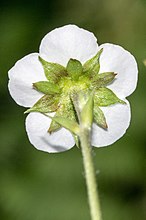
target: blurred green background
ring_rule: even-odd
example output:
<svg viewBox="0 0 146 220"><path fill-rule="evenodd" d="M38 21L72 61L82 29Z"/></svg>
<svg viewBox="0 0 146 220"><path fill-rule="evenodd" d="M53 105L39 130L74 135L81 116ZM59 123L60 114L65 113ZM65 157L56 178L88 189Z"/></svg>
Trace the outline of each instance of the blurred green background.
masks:
<svg viewBox="0 0 146 220"><path fill-rule="evenodd" d="M86 192L80 149L74 148L67 152L58 154L49 154L38 151L30 144L27 138L24 125L25 119L24 108L19 106L13 101L8 92L7 85L8 80L7 73L17 60L30 53L37 51L41 40L46 33L55 28L69 23L73 23L91 31L97 36L99 44L109 42L121 45L132 53L136 57L139 67L139 81L137 91L129 98L132 108L132 118L131 125L125 136L113 145L106 148L96 148L94 158L97 171L99 172L97 176L99 185L100 196L103 213L103 220L142 220L146 219L146 192L145 188L146 184L145 172L146 134L146 68L143 64L143 59L146 58L146 0L74 0L34 1L30 0L22 1L12 1L9 0L0 2L0 110L0 219L5 220L81 220L90 220Z"/></svg>

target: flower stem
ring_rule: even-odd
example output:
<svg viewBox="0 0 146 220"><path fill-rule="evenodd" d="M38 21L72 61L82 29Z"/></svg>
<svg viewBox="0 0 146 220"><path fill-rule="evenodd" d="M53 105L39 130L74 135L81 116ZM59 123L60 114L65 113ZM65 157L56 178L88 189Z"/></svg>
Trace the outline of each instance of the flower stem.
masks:
<svg viewBox="0 0 146 220"><path fill-rule="evenodd" d="M90 211L91 217L92 220L101 220L101 215L99 199L97 188L95 171L93 162L91 145L90 140L91 140L90 136L91 132L90 129L85 128L81 128L80 136L79 136L81 144L81 148L83 157L83 161L85 176L87 188L88 198Z"/></svg>

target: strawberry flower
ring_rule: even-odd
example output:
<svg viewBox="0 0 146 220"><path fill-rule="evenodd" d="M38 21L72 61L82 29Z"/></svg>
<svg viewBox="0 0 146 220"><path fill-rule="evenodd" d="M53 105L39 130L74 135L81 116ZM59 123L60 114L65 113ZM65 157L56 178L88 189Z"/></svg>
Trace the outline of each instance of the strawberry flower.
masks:
<svg viewBox="0 0 146 220"><path fill-rule="evenodd" d="M49 152L61 152L69 149L78 143L78 137L59 125L58 123L50 119L49 115L62 116L65 118L69 118L73 121L78 121L77 117L73 104L74 100L79 109L81 104L76 101L76 95L82 93L83 103L90 92L94 92L94 107L93 111L94 121L92 128L92 135L91 142L93 146L101 147L109 145L113 143L123 136L129 125L131 116L130 109L130 105L126 97L130 95L136 88L138 71L135 59L131 54L120 46L106 43L98 46L95 36L90 32L73 25L67 25L54 30L47 34L41 42L39 53L33 53L26 56L17 62L9 71L9 90L11 95L17 104L29 108L25 113L29 113L26 119L26 130L30 141L37 149Z"/></svg>

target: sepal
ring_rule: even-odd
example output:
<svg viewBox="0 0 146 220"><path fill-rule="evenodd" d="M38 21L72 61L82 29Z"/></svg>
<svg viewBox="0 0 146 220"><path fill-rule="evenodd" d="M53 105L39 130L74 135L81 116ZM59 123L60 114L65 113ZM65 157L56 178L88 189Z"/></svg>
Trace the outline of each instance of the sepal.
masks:
<svg viewBox="0 0 146 220"><path fill-rule="evenodd" d="M62 65L55 63L48 62L43 59L44 58L39 57L39 61L40 61L44 69L45 74L46 78L50 81L48 82L55 83L59 81L61 77L66 76L67 74L65 67L62 66Z"/></svg>
<svg viewBox="0 0 146 220"><path fill-rule="evenodd" d="M60 90L58 86L54 84L47 81L38 81L40 82L33 83L33 88L34 88L40 92L44 93L45 94L50 94L48 95L53 94L60 93Z"/></svg>
<svg viewBox="0 0 146 220"><path fill-rule="evenodd" d="M80 63L81 62L75 59L70 59L67 65L66 69L68 74L73 80L77 81L78 79L82 74L83 69L82 68L82 64Z"/></svg>
<svg viewBox="0 0 146 220"><path fill-rule="evenodd" d="M59 117L57 116L53 117L49 116L50 118L62 126L70 131L74 134L79 135L80 130L79 127L78 123L70 119L63 117Z"/></svg>
<svg viewBox="0 0 146 220"><path fill-rule="evenodd" d="M115 78L115 77L117 74L113 72L104 72L106 73L101 73L97 75L97 76L92 79L92 84L94 88L98 88L103 87L111 83Z"/></svg>
<svg viewBox="0 0 146 220"><path fill-rule="evenodd" d="M103 111L96 105L94 105L94 122L98 125L104 129L107 129L108 127L108 125L107 125L105 117Z"/></svg>
<svg viewBox="0 0 146 220"><path fill-rule="evenodd" d="M111 90L107 88L103 87L104 88L100 88L96 90L95 91L94 101L95 105L102 106L109 106L113 104L119 103L124 104L125 104L127 103L117 97L112 90Z"/></svg>
<svg viewBox="0 0 146 220"><path fill-rule="evenodd" d="M97 74L98 74L100 67L100 61L99 63L100 56L103 50L103 47L94 57L87 61L86 62L83 66L83 70L87 75L91 76L91 77L96 75Z"/></svg>
<svg viewBox="0 0 146 220"><path fill-rule="evenodd" d="M76 122L76 118L74 110L72 103L70 99L69 99L64 103L60 104L59 108L56 110L55 117L60 117L69 118L74 121ZM61 128L61 125L59 124L54 120L53 119L48 130L49 133L55 132L57 130Z"/></svg>
<svg viewBox="0 0 146 220"><path fill-rule="evenodd" d="M72 134L74 138L76 146L79 148L80 148L80 141L78 136L74 134Z"/></svg>
<svg viewBox="0 0 146 220"><path fill-rule="evenodd" d="M24 112L24 113L35 112L48 113L56 111L58 107L58 103L59 99L58 96L50 95L45 95L40 99L39 100L39 101L35 103L33 107Z"/></svg>

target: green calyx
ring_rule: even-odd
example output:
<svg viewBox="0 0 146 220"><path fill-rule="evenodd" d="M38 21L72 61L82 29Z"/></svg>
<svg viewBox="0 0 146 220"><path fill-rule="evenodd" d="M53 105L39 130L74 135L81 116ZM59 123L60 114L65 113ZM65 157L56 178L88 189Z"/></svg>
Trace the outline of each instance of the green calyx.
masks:
<svg viewBox="0 0 146 220"><path fill-rule="evenodd" d="M82 74L83 70L82 65L79 61L74 59L70 59L67 65L66 69L68 74L73 80L77 81Z"/></svg>
<svg viewBox="0 0 146 220"><path fill-rule="evenodd" d="M73 59L69 60L66 67L64 67L60 64L48 62L43 59L39 56L39 60L43 67L45 76L46 76L46 81L33 82L32 88L43 94L42 95L42 98L36 102L34 106L26 111L25 113L33 112L48 113L55 112L54 120L52 120L51 124L48 130L49 133L55 132L62 127L67 127L67 124L63 125L68 117L71 120L68 126L73 128L78 121L78 113L82 107L87 101L89 99L89 103L87 103L87 106L92 106L92 120L87 120L86 116L86 111L90 112L90 109L85 108L83 112L81 117L83 121L87 122L90 126L93 121L102 128L106 129L108 125L107 126L106 120L104 114L100 108L100 106L109 106L118 103L125 104L125 102L119 99L110 89L106 88L107 85L113 83L115 78L117 74L113 72L107 72L99 74L100 66L100 57L102 53L103 49L101 49L94 57L87 61L82 65L79 60ZM75 131L72 131L77 144L78 141L77 134ZM89 98L91 95L92 93L92 98Z"/></svg>
<svg viewBox="0 0 146 220"><path fill-rule="evenodd" d="M51 95L52 94L59 94L60 92L60 88L55 84L51 83L48 81L38 81L40 82L33 83L33 85L34 89L35 89L45 94Z"/></svg>
<svg viewBox="0 0 146 220"><path fill-rule="evenodd" d="M100 56L103 50L102 48L95 56L87 61L86 62L83 66L83 69L85 73L90 76L91 74L91 78L92 77L96 76L99 71L100 67L100 61L99 63Z"/></svg>

